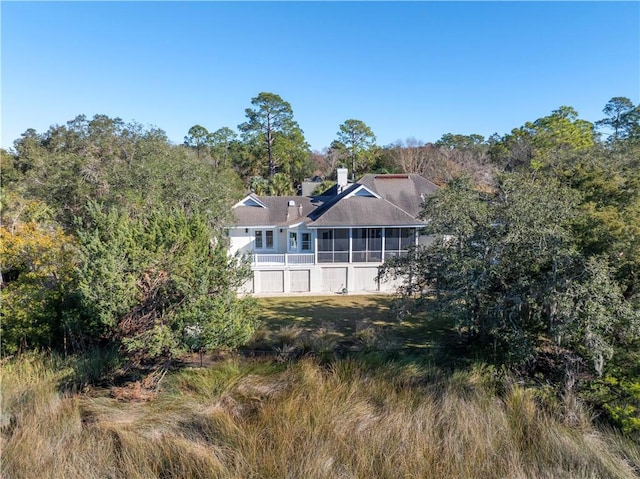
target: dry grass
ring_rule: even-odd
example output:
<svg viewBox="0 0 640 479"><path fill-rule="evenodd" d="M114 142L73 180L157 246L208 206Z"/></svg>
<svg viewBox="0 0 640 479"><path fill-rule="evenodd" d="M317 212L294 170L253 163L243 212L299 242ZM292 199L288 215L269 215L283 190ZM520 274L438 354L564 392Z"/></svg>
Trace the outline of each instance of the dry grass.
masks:
<svg viewBox="0 0 640 479"><path fill-rule="evenodd" d="M147 402L125 403L104 395L62 394L56 386L68 372L58 364L46 364L42 358L26 356L2 365L2 477L7 479L30 478L340 478L638 478L640 449L614 433L596 430L582 409L582 420L575 422L576 405L571 422L542 405L532 390L498 381L490 370L478 368L448 376L424 364L406 362L375 364L349 359L323 365L310 359L285 364L229 359L208 368L183 370L169 375L159 396Z"/></svg>

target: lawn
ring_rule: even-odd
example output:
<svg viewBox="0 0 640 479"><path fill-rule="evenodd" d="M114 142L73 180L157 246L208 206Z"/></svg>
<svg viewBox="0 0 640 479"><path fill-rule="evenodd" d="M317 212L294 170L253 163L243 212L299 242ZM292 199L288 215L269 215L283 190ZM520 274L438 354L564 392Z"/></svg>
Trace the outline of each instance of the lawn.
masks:
<svg viewBox="0 0 640 479"><path fill-rule="evenodd" d="M420 313L413 315L404 315L402 321L399 320L393 297L388 295L335 295L331 296L288 297L267 297L259 299L261 325L250 347L254 349L276 349L288 345L303 345L312 350L319 344L320 350L329 347L341 350L381 349L390 350L425 349L433 347L441 343L442 339L452 333L450 325L443 320Z"/></svg>

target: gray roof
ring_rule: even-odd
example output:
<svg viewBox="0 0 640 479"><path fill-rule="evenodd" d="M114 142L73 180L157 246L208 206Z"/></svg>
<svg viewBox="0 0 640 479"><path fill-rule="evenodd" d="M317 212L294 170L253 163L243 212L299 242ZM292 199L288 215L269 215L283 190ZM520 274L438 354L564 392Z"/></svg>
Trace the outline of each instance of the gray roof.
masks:
<svg viewBox="0 0 640 479"><path fill-rule="evenodd" d="M318 213L314 212L310 216L311 221L306 224L311 227L332 226L336 227L343 226L410 226L424 223L382 198L362 197L354 196L349 198L345 198L333 203Z"/></svg>
<svg viewBox="0 0 640 479"><path fill-rule="evenodd" d="M257 196L252 193L245 200L249 198L262 203L267 207L238 205L233 209L238 227L269 226L287 226L303 222L309 227L388 226L405 226L425 224L417 218L424 198L438 190L438 186L418 175L365 175L358 183L350 184L338 195L316 197L292 196ZM348 196L362 186L381 197L365 196ZM294 201L296 206L288 206L290 201Z"/></svg>
<svg viewBox="0 0 640 479"><path fill-rule="evenodd" d="M264 204L266 208L259 206L237 206L232 210L236 218L236 225L240 227L255 226L286 226L302 222L308 220L307 215L317 208L317 202L317 201L310 197L296 196L257 196L252 193L248 196ZM289 206L289 201L294 201L296 206ZM298 207L302 205L302 210Z"/></svg>
<svg viewBox="0 0 640 479"><path fill-rule="evenodd" d="M411 215L417 217L421 210L424 199L438 190L438 186L421 176L416 174L396 174L386 175L366 174L357 182L370 189Z"/></svg>

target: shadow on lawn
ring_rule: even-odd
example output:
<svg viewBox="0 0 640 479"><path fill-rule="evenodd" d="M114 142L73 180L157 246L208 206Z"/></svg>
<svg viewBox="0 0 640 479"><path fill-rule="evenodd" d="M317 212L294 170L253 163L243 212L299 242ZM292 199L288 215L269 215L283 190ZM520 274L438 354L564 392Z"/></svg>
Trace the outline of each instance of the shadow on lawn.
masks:
<svg viewBox="0 0 640 479"><path fill-rule="evenodd" d="M308 354L346 354L377 351L397 355L419 355L422 359L428 357L435 361L450 362L451 357L460 357L461 344L449 318L417 312L403 316L403 321L399 320L394 296L347 296L337 295L314 297L272 297L259 299L262 323L253 340L244 351L244 353L293 355Z"/></svg>

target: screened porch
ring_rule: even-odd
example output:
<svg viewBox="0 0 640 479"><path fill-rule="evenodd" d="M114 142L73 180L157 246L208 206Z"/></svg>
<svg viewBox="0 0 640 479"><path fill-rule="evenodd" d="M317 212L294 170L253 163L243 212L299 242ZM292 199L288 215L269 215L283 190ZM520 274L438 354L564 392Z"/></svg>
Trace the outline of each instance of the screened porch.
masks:
<svg viewBox="0 0 640 479"><path fill-rule="evenodd" d="M394 228L370 227L372 228L342 228L318 229L316 254L318 263L379 263L388 258L406 255L409 249L417 243L416 227Z"/></svg>

